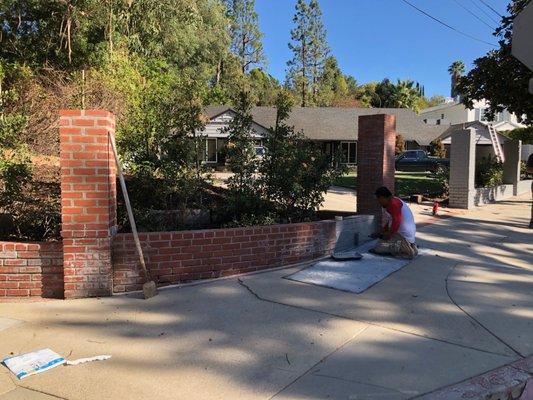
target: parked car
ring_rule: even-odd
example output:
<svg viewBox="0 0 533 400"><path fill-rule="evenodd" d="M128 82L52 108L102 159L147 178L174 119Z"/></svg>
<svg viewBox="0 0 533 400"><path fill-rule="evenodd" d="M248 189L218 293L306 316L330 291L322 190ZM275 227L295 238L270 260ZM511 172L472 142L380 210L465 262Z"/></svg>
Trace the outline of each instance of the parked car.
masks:
<svg viewBox="0 0 533 400"><path fill-rule="evenodd" d="M426 152L422 150L411 150L401 153L396 159L395 166L397 171L424 172L436 172L439 166L449 167L449 159L445 158L440 158L428 156Z"/></svg>

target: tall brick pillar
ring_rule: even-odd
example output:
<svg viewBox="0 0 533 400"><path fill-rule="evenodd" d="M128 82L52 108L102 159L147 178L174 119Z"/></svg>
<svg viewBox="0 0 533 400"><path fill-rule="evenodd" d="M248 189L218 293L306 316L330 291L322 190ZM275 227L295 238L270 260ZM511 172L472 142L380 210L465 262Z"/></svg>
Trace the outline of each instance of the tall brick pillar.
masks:
<svg viewBox="0 0 533 400"><path fill-rule="evenodd" d="M115 119L113 114L103 110L61 110L60 115L60 154L61 176L62 228L64 258L64 292L65 298L108 296L112 294L111 240L116 231L116 167L108 134L115 135Z"/></svg>
<svg viewBox="0 0 533 400"><path fill-rule="evenodd" d="M455 208L468 209L474 207L475 189L475 174L476 152L476 146L475 142L476 136L474 128L466 128L468 129L458 131L452 134L451 138L450 159L449 202L450 206Z"/></svg>
<svg viewBox="0 0 533 400"><path fill-rule="evenodd" d="M510 140L503 144L503 150L505 158L503 165L503 183L507 184L511 184L514 186L513 193L515 196L518 195L518 183L520 180L520 172L521 150L522 145L521 141L517 140Z"/></svg>
<svg viewBox="0 0 533 400"><path fill-rule="evenodd" d="M396 128L396 119L394 115L380 114L374 115L360 116L358 120L357 183L357 213L362 214L378 215L381 219L382 212L381 208L377 203L374 194L376 189L381 186L387 186L394 194L395 186L395 150Z"/></svg>

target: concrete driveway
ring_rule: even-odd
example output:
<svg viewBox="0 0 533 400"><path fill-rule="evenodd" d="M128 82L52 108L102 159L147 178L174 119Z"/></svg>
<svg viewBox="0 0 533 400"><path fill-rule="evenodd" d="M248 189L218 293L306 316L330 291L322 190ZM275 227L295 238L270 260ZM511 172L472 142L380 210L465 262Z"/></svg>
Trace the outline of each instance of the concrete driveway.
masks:
<svg viewBox="0 0 533 400"><path fill-rule="evenodd" d="M111 353L112 360L69 367L59 367L19 382L4 368L0 367L0 399L237 399L403 399L412 398L518 360L533 353L533 244L527 224L529 202L523 197L483 208L426 226L419 233L420 244L433 250L359 295L291 281L283 277L305 266L300 266L194 285L163 289L158 297L145 301L134 294L102 299L0 304L0 357L49 347L69 359Z"/></svg>

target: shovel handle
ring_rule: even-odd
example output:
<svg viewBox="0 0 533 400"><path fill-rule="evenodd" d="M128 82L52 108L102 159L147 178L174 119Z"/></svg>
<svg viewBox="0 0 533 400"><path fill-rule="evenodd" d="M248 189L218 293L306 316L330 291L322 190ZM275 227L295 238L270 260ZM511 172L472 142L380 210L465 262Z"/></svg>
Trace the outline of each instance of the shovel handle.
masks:
<svg viewBox="0 0 533 400"><path fill-rule="evenodd" d="M118 175L127 211L129 221L132 231L137 252L141 266L144 272L147 279L150 280L150 276L147 268L145 262L142 249L140 242L136 225L131 206L122 168L117 152L115 141L111 134L109 134L109 138L112 149L114 156L116 162Z"/></svg>

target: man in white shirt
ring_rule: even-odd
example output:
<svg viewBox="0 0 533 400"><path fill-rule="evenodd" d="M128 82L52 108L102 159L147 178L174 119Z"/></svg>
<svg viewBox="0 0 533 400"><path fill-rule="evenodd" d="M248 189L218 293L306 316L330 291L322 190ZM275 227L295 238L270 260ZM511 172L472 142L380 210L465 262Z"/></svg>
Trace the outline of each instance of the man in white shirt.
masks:
<svg viewBox="0 0 533 400"><path fill-rule="evenodd" d="M381 238L373 251L378 254L389 254L396 256L412 259L419 253L416 244L416 226L413 215L408 205L399 198L394 196L387 187L380 187L375 193L377 200L384 210L386 218L386 222L378 236Z"/></svg>

